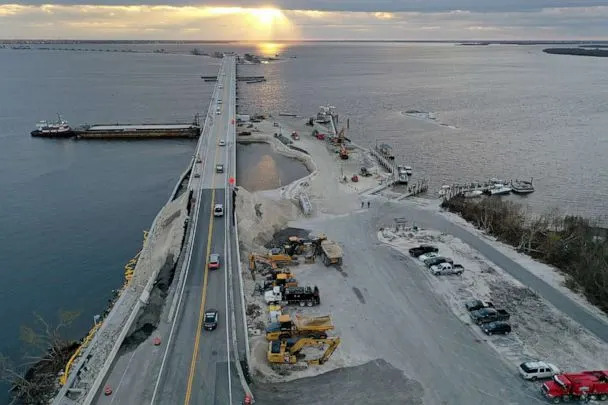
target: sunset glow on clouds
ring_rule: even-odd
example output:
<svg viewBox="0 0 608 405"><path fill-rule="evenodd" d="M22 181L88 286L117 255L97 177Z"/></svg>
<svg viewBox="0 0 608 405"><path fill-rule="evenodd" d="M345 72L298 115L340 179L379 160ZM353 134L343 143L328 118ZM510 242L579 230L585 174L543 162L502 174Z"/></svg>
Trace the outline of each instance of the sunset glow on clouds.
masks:
<svg viewBox="0 0 608 405"><path fill-rule="evenodd" d="M179 6L138 4L124 5L65 4L0 4L0 38L91 39L277 40L320 39L400 39L405 40L440 39L604 39L608 38L608 6L588 5L581 7L546 7L538 9L489 10L386 11L396 8L387 6L386 10L364 11L301 9L281 9L270 7L183 5ZM387 0L377 4L391 3ZM440 3L431 1L431 5Z"/></svg>

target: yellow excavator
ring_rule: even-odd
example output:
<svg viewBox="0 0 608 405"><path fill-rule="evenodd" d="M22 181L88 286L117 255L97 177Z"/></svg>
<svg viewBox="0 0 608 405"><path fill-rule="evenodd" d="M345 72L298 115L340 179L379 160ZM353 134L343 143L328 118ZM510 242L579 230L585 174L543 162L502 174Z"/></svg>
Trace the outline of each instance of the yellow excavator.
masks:
<svg viewBox="0 0 608 405"><path fill-rule="evenodd" d="M275 254L268 252L270 253L265 255L261 254L253 253L249 255L249 264L250 270L256 270L256 263L259 263L265 266L273 269L273 270L286 265L294 264L298 264L298 262L288 255L283 253L279 253Z"/></svg>
<svg viewBox="0 0 608 405"><path fill-rule="evenodd" d="M303 359L304 355L300 353L303 348L309 346L321 347L322 346L328 346L321 357L316 359L306 360L309 365L319 365L323 364L329 359L340 343L339 337L317 339L313 338L288 339L280 341L275 341L269 342L269 347L267 355L267 359L271 363L294 364Z"/></svg>

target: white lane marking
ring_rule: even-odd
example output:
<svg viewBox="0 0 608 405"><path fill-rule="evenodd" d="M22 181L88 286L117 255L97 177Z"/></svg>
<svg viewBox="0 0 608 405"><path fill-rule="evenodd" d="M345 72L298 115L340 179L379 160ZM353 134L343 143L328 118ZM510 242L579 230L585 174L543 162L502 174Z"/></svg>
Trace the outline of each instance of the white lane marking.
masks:
<svg viewBox="0 0 608 405"><path fill-rule="evenodd" d="M184 281L182 285L175 315L172 324L168 340L165 349L155 385L152 398L149 405L153 405L155 401L163 372L166 362L168 353L173 337L178 316L181 306L183 295L189 272L189 265L186 270ZM196 215L195 217L197 223L198 221L198 217L201 205L201 200L203 185L203 176L201 176L201 185L198 190L197 199ZM213 132L214 123L211 121L209 133ZM215 100L217 96L216 92L214 90L212 102ZM210 144L207 142L205 149L207 151ZM195 234L196 232L196 224L193 224ZM203 170L206 168L206 158L205 160ZM201 134L202 137L204 134Z"/></svg>

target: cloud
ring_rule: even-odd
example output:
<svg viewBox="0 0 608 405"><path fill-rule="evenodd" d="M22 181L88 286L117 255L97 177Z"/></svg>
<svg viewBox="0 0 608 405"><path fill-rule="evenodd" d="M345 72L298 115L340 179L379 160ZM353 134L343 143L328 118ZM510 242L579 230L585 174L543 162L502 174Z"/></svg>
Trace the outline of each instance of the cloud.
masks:
<svg viewBox="0 0 608 405"><path fill-rule="evenodd" d="M283 10L264 8L156 5L21 5L0 5L0 38L47 38L114 39L272 40L323 39L396 39L400 40L531 39L608 39L608 6L556 7L534 11L478 12L467 10L450 10L433 12L411 11L404 12L372 11L360 12L309 10Z"/></svg>
<svg viewBox="0 0 608 405"><path fill-rule="evenodd" d="M271 6L284 10L354 11L361 12L443 12L453 10L468 10L474 12L511 12L539 10L547 8L591 7L605 5L607 0L276 0L272 1L264 0L214 0L201 2L200 0L178 0L170 3L174 6L193 6L198 7L202 4L215 7L225 7L262 8ZM166 0L105 0L103 5L166 5ZM78 4L87 4L91 5L100 4L95 0L55 0L55 4L63 5ZM19 3L25 5L37 5L46 4L49 0L26 0Z"/></svg>

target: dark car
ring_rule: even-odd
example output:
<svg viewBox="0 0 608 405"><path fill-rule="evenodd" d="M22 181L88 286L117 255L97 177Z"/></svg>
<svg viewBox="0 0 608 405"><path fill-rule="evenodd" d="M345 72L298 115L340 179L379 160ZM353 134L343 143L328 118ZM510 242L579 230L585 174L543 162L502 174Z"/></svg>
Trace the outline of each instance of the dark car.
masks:
<svg viewBox="0 0 608 405"><path fill-rule="evenodd" d="M477 324L479 324L497 321L506 321L510 319L510 315L507 311L502 309L488 308L483 308L478 310L470 312L470 316L473 321Z"/></svg>
<svg viewBox="0 0 608 405"><path fill-rule="evenodd" d="M484 308L493 308L494 306L492 302L486 302L476 299L474 299L469 301L465 302L465 308L470 312L478 310Z"/></svg>
<svg viewBox="0 0 608 405"><path fill-rule="evenodd" d="M204 317L204 321L203 326L205 330L212 330L216 329L218 322L219 314L217 310L215 309L209 309L205 312Z"/></svg>
<svg viewBox="0 0 608 405"><path fill-rule="evenodd" d="M409 252L410 256L415 257L419 257L420 255L432 252L438 253L438 248L434 246L430 245L420 245L420 246L409 249Z"/></svg>
<svg viewBox="0 0 608 405"><path fill-rule="evenodd" d="M494 322L484 323L481 327L484 333L488 335L499 334L509 334L511 331L511 327L509 323L501 321L496 321Z"/></svg>
<svg viewBox="0 0 608 405"><path fill-rule="evenodd" d="M224 165L222 164L217 164L216 167L216 173L223 173L224 171Z"/></svg>
<svg viewBox="0 0 608 405"><path fill-rule="evenodd" d="M440 256L436 256L438 257L434 257L424 260L424 264L428 267L429 267L443 263L448 263L453 264L453 259Z"/></svg>

